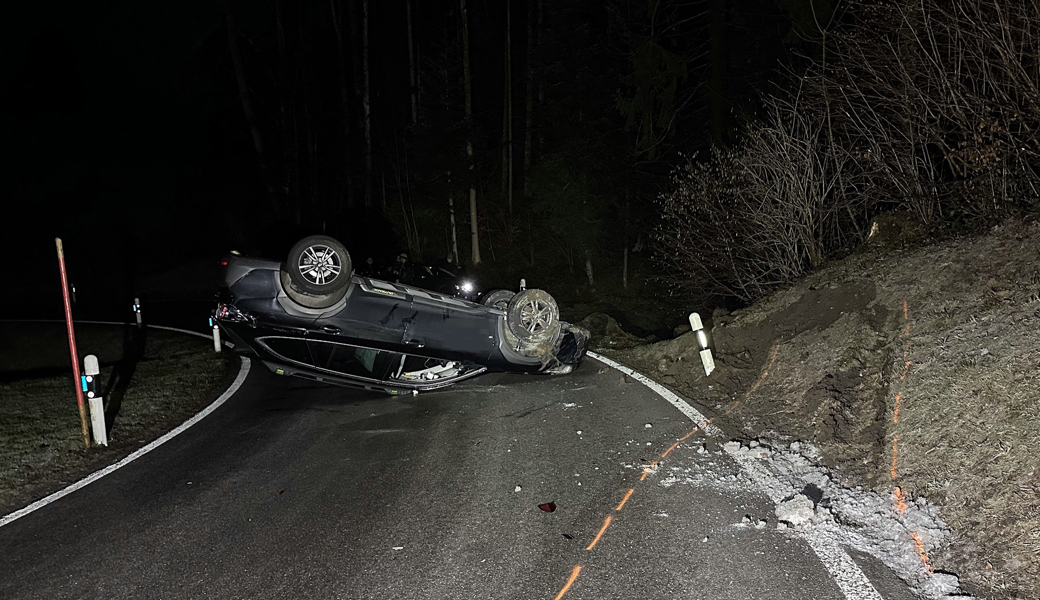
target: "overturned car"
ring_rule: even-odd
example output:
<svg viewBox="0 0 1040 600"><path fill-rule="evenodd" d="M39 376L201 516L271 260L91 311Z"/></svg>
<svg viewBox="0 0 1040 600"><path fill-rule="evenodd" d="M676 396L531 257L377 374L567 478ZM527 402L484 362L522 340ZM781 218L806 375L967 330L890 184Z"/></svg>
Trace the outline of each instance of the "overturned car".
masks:
<svg viewBox="0 0 1040 600"><path fill-rule="evenodd" d="M310 236L294 245L285 263L233 254L226 259L225 286L213 318L238 351L257 355L274 373L399 394L440 388L488 371L565 374L577 367L584 358L589 331L560 321L557 302L543 290L528 289L515 293L499 289L485 294L480 304L408 286L355 275L346 247L329 236Z"/></svg>

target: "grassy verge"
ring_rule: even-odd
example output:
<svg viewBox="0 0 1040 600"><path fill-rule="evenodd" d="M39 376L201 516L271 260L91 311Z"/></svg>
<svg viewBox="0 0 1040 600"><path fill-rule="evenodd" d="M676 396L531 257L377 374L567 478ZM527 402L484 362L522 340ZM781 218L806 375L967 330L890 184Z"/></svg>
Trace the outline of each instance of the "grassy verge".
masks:
<svg viewBox="0 0 1040 600"><path fill-rule="evenodd" d="M73 384L64 325L55 323L4 323L0 325L0 507L0 515L14 511L106 465L117 461L189 418L222 392L235 374L238 361L224 354L215 354L209 341L173 332L146 329L143 336L135 327L77 325L77 343L81 354L96 354L102 366L100 380L106 388L106 412L110 424L109 447L84 448Z"/></svg>

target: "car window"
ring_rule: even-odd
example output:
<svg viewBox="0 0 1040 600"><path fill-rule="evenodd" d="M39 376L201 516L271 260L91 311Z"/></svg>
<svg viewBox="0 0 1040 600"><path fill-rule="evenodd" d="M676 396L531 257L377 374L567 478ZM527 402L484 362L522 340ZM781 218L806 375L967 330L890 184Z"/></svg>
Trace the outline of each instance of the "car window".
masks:
<svg viewBox="0 0 1040 600"><path fill-rule="evenodd" d="M265 337L257 339L274 354L287 361L340 375L383 380L392 368L396 369L400 362L401 355L397 353L320 340L312 340L284 337Z"/></svg>

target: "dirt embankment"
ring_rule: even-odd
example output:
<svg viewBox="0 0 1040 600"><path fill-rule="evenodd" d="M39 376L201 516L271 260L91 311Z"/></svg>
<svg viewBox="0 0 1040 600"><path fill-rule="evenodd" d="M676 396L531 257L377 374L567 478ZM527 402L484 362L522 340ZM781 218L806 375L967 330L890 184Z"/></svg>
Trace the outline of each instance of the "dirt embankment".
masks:
<svg viewBox="0 0 1040 600"><path fill-rule="evenodd" d="M939 505L954 542L941 548L926 548L929 568L959 574L963 588L981 598L1040 598L1040 361L1040 221L1006 223L984 236L952 240L916 248L902 248L900 225L891 220L857 252L748 307L732 313L716 310L708 325L717 368L709 378L703 375L695 336L687 334L666 342L632 347L633 339L618 334L600 348L700 403L724 430L736 437L812 442L821 448L823 462L850 485L864 485L891 497L894 509L919 497Z"/></svg>

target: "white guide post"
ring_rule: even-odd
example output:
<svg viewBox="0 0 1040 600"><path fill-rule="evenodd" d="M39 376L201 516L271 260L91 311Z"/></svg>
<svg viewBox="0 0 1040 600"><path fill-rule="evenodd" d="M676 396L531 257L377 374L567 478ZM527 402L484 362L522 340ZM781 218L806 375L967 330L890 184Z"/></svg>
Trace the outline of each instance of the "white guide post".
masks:
<svg viewBox="0 0 1040 600"><path fill-rule="evenodd" d="M221 352L221 336L219 327L215 320L211 317L209 320L210 325L212 329L213 343L215 352Z"/></svg>
<svg viewBox="0 0 1040 600"><path fill-rule="evenodd" d="M689 320L692 331L696 334L700 348L700 356L705 372L706 376L710 375L715 366L711 351L708 347L707 337L704 331L703 324L700 315L696 312L689 314Z"/></svg>
<svg viewBox="0 0 1040 600"><path fill-rule="evenodd" d="M98 360L95 355L86 355L84 359L84 369L82 377L83 390L88 400L92 432L95 444L107 446L108 444L103 400L97 389L97 380L100 374Z"/></svg>

